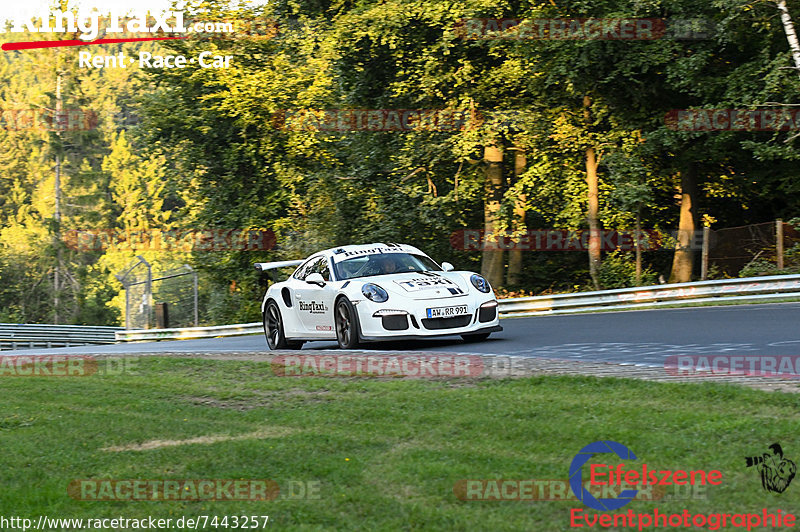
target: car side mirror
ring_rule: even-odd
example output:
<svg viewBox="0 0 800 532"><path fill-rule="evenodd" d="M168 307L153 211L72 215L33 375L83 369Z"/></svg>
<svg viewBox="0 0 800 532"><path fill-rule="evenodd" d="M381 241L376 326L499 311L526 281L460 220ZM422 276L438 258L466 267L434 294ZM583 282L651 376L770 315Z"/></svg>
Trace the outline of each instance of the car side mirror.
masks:
<svg viewBox="0 0 800 532"><path fill-rule="evenodd" d="M442 262L441 265L443 271L448 272L452 271L455 269L453 265L451 263L447 262Z"/></svg>
<svg viewBox="0 0 800 532"><path fill-rule="evenodd" d="M313 284L323 287L327 284L324 279L320 273L315 272L308 275L305 280L306 283Z"/></svg>

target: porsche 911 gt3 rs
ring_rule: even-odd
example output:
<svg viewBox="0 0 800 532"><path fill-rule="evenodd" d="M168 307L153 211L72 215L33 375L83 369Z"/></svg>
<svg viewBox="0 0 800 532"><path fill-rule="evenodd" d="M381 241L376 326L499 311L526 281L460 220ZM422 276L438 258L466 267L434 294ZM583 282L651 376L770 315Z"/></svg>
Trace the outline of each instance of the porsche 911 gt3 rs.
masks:
<svg viewBox="0 0 800 532"><path fill-rule="evenodd" d="M493 332L500 331L497 300L487 280L474 272L457 271L448 263L438 264L419 249L408 245L376 243L346 246L321 251L302 261L286 261L254 264L261 271L291 266L299 266L288 279L270 286L262 303L264 330L270 349L298 349L308 340L336 340L341 348L351 349L366 341L428 338L438 336L461 335L465 341L485 340Z"/></svg>

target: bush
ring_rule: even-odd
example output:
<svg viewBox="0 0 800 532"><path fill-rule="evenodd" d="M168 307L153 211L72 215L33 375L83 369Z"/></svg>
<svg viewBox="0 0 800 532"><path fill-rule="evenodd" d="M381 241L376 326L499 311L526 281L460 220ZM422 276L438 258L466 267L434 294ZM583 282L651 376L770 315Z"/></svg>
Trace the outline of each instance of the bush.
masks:
<svg viewBox="0 0 800 532"><path fill-rule="evenodd" d="M777 269L777 265L770 261L762 259L758 259L752 261L741 269L739 272L739 277L748 277L772 275L776 275L782 273L782 271Z"/></svg>
<svg viewBox="0 0 800 532"><path fill-rule="evenodd" d="M637 286L636 281L635 268L635 257L633 253L628 252L614 251L606 256L601 264L598 272L598 276L601 288L606 289L624 288ZM649 285L656 284L656 274L648 268L643 268L641 276L641 281L640 285Z"/></svg>
<svg viewBox="0 0 800 532"><path fill-rule="evenodd" d="M504 287L499 287L494 289L494 292L497 299L517 298L522 297L531 297L536 295L531 291L527 291L523 289L513 290L509 290Z"/></svg>
<svg viewBox="0 0 800 532"><path fill-rule="evenodd" d="M751 262L742 268L739 272L739 277L749 277L775 275L800 274L800 244L796 244L784 252L784 269L780 270L774 262L763 259L758 259Z"/></svg>

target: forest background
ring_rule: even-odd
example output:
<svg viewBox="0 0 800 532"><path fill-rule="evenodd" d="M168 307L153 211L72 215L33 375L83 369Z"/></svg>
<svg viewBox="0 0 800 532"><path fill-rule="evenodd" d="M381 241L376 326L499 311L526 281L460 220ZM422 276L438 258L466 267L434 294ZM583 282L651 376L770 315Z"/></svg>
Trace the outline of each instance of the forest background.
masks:
<svg viewBox="0 0 800 532"><path fill-rule="evenodd" d="M353 243L400 242L416 245L437 260L482 272L501 295L550 293L695 280L699 275L697 249L689 243L704 225L716 229L785 220L796 225L800 210L800 50L793 54L783 12L800 17L800 1L744 0L615 0L526 2L475 0L276 0L261 6L232 7L223 1L192 2L184 8L189 20L233 22L234 33L168 41L0 52L0 322L118 325L124 323L125 296L118 276L142 258L158 273L189 265L199 273L201 325L259 321L264 282L252 268L252 262L303 258L320 249ZM595 238L581 251L461 249L459 231L472 230L519 239L528 230L655 232L666 236L658 249L601 250ZM76 232L208 234L231 229L274 235L268 246L219 249L117 245L88 249L74 245ZM656 39L588 38L578 33L531 38L500 20L666 20ZM233 56L229 68L87 68L78 66L78 48L97 54L182 54L193 58L202 51ZM771 130L717 128L698 119L692 127L675 127L676 110L772 110L798 119ZM385 117L398 110L418 110L440 118L414 127L341 124L370 109ZM19 122L21 113L55 113L80 109L85 127L64 128ZM766 249L742 271L712 270L711 277L775 273L774 249ZM0 34L0 42L77 38L77 34ZM800 272L800 246L787 250L785 272ZM71 9L64 0L53 9Z"/></svg>

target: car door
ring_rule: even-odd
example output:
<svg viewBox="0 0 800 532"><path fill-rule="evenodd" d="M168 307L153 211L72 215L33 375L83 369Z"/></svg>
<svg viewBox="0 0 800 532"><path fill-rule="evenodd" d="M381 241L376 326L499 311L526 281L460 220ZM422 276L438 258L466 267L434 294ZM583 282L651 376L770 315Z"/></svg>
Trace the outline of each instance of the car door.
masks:
<svg viewBox="0 0 800 532"><path fill-rule="evenodd" d="M304 269L302 283L296 288L297 302L297 314L306 334L310 337L334 338L333 307L336 291L333 285L329 263L327 257L322 256L310 261L309 267ZM325 286L307 283L306 278L313 273L319 273L325 281Z"/></svg>

